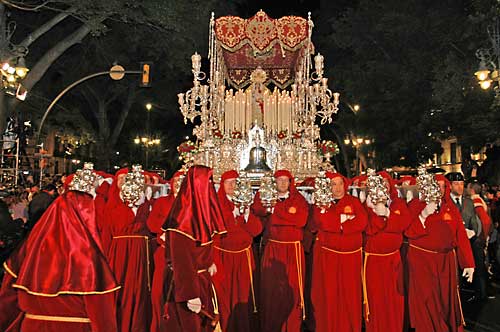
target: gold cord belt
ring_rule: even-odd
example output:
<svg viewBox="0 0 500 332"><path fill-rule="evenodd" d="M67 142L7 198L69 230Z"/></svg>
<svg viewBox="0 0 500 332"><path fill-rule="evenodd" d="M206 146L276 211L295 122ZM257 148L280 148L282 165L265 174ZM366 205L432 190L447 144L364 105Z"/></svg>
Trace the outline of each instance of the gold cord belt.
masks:
<svg viewBox="0 0 500 332"><path fill-rule="evenodd" d="M146 243L146 247L147 265L147 270L148 286L148 290L151 291L150 268L150 263L149 242L150 238L148 236L136 235L123 235L121 236L113 236L113 239L121 239L134 238L145 239Z"/></svg>
<svg viewBox="0 0 500 332"><path fill-rule="evenodd" d="M250 281L252 296L254 311L254 313L257 313L257 309L256 302L254 287L253 276L253 271L251 263L251 245L249 245L249 246L241 250L234 251L225 249L216 246L212 246L216 249L223 252L234 254L238 254L244 252L246 253Z"/></svg>
<svg viewBox="0 0 500 332"><path fill-rule="evenodd" d="M296 262L297 266L298 280L299 285L300 305L301 306L303 313L303 320L305 320L306 315L304 301L304 294L302 277L303 277L301 257L301 250L302 248L301 241L281 241L270 239L267 241L282 244L293 244L295 248Z"/></svg>
<svg viewBox="0 0 500 332"><path fill-rule="evenodd" d="M85 317L76 317L58 316L38 315L26 313L25 318L34 320L47 321L61 322L82 323L90 323L91 321L89 318Z"/></svg>
<svg viewBox="0 0 500 332"><path fill-rule="evenodd" d="M363 302L365 306L365 317L366 321L369 321L369 317L370 313L369 306L367 291L366 274L367 264L368 258L369 256L384 257L391 256L395 254L399 253L399 249L389 253L384 254L378 253L372 253L364 251L364 255L365 257L363 265L362 283L363 287Z"/></svg>

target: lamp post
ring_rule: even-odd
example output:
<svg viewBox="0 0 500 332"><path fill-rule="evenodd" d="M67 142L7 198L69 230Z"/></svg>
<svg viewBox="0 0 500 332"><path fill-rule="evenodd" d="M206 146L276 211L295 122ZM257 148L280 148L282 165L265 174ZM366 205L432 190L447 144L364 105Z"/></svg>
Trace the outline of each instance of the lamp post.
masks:
<svg viewBox="0 0 500 332"><path fill-rule="evenodd" d="M26 76L29 70L26 66L25 61L23 56L21 56L16 59L15 64L11 64L10 62L3 62L0 67L0 72L2 80L2 86L6 94L13 96L22 101L24 101L27 94L27 90L23 87L21 82Z"/></svg>
<svg viewBox="0 0 500 332"><path fill-rule="evenodd" d="M485 90L489 89L492 85L495 92L495 99L497 103L500 103L500 78L499 74L500 66L500 18L497 16L492 24L488 25L487 30L488 36L491 43L491 48L481 48L476 51L476 57L480 60L479 67L475 74L478 80L480 87Z"/></svg>
<svg viewBox="0 0 500 332"><path fill-rule="evenodd" d="M147 136L140 137L138 136L132 141L137 145L141 145L144 147L145 151L145 170L149 169L148 168L149 162L149 149L160 145L161 141L160 139Z"/></svg>
<svg viewBox="0 0 500 332"><path fill-rule="evenodd" d="M352 135L350 136L346 136L344 140L344 144L347 145L353 144L352 145L355 149L356 153L356 157L355 174L358 175L361 173L362 169L361 170L360 155L360 150L363 145L370 145L373 141L374 140L368 138L358 137Z"/></svg>

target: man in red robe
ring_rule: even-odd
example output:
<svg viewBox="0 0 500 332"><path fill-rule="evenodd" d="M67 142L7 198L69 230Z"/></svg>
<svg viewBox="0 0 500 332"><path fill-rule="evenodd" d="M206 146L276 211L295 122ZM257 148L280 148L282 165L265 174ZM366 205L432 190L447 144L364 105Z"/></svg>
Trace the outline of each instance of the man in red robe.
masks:
<svg viewBox="0 0 500 332"><path fill-rule="evenodd" d="M151 315L151 299L150 295L151 285L151 266L152 262L150 242L150 232L147 227L146 223L150 210L150 203L144 200L143 194L140 200L133 202L124 202L122 189L126 183L127 169L118 170L108 195L108 199L103 216L103 235L104 241L109 247L106 252L109 263L117 281L123 288L118 292L117 305L117 312L118 332L143 332L149 330Z"/></svg>
<svg viewBox="0 0 500 332"><path fill-rule="evenodd" d="M156 234L157 246L154 253L154 271L151 290L152 312L151 332L167 331L166 326L166 321L163 314L169 282L171 278L171 270L167 268L167 261L165 260L166 240L165 235L161 228L168 216L175 198L179 189L180 184L179 179L184 177L184 172L178 171L173 176L171 180L172 191L169 195L160 197L155 200L154 204L147 220L147 226L152 233Z"/></svg>
<svg viewBox="0 0 500 332"><path fill-rule="evenodd" d="M456 263L457 259L467 281L471 282L474 271L474 260L470 245L460 213L453 203L449 198L450 185L447 179L441 175L436 175L436 179L440 185L442 198L438 203L432 202L412 201L409 206L410 212L414 217L410 226L405 233L409 240L409 247L407 257L409 269L409 306L411 326L415 328L416 332L451 332L462 331L465 323L463 319L459 294Z"/></svg>
<svg viewBox="0 0 500 332"><path fill-rule="evenodd" d="M255 265L252 248L253 238L262 232L262 225L259 219L249 212L248 208L242 213L233 201L233 197L237 179L239 175L234 169L222 174L218 194L219 203L222 211L225 226L227 230L227 234L214 238L214 259L216 266L221 267L214 281L221 305L221 314L222 330L226 332L250 332L255 330L253 317L257 312L256 291L254 279Z"/></svg>
<svg viewBox="0 0 500 332"><path fill-rule="evenodd" d="M362 247L362 234L367 224L367 213L358 199L348 194L348 180L339 173L326 172L331 182L333 201L330 207L324 208L314 207L312 220L313 220L312 230L317 233L313 256L312 290L311 295L316 326L316 332L342 332L361 331L362 313L362 262L363 258Z"/></svg>
<svg viewBox="0 0 500 332"><path fill-rule="evenodd" d="M220 332L220 325L218 321L218 297L214 289L211 278L217 272L212 253L213 236L226 233L212 178L212 170L204 166L193 166L188 171L174 202L167 220L163 227L167 235L168 250L173 276L167 291L166 315L167 319L166 325L169 332L194 332L211 331L215 328Z"/></svg>
<svg viewBox="0 0 500 332"><path fill-rule="evenodd" d="M403 233L410 224L411 217L404 200L399 197L392 178L387 172L378 172L384 179L390 195L386 204L382 203L373 204L372 198L368 196L367 200L368 224L366 231L364 250L365 257L363 270L365 287L365 324L367 332L399 332L403 330L405 295L403 284L403 266L401 260L400 249L403 242Z"/></svg>
<svg viewBox="0 0 500 332"><path fill-rule="evenodd" d="M265 246L261 266L261 297L260 316L262 332L296 332L300 331L302 321L305 317L304 295L305 267L304 251L302 244L304 228L307 222L309 206L304 198L295 187L292 174L286 170L278 170L275 174L278 200L270 212L263 205L257 193L252 208L252 213L261 218L265 228L264 237Z"/></svg>
<svg viewBox="0 0 500 332"><path fill-rule="evenodd" d="M51 205L38 222L23 245L3 264L6 272L0 292L0 331L12 331L35 332L41 331L52 332L72 331L81 332L110 332L117 331L115 298L119 287L102 251L95 219L94 199L90 193L77 191L70 186L70 190L63 194Z"/></svg>

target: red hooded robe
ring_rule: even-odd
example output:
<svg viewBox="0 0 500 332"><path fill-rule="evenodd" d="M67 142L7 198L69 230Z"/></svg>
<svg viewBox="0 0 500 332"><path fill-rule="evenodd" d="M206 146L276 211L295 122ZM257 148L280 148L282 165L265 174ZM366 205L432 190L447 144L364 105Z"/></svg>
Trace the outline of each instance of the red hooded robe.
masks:
<svg viewBox="0 0 500 332"><path fill-rule="evenodd" d="M151 332L166 331L166 322L163 313L169 283L172 277L171 270L167 268L167 261L165 258L167 244L162 236L164 233L161 228L167 218L175 198L174 194L170 193L169 195L160 197L155 200L150 214L147 220L147 226L152 233L156 234L157 246L154 253L154 271L151 290L152 310L153 315L151 325ZM172 177L172 182L183 173L178 172Z"/></svg>
<svg viewBox="0 0 500 332"><path fill-rule="evenodd" d="M414 217L410 226L405 233L409 240L407 259L409 270L409 287L408 296L411 326L417 331L434 332L440 332L444 331L455 332L462 330L464 323L458 289L457 270L457 259L461 268L474 267L474 261L470 245L460 213L454 204L448 199L449 195L450 185L447 179L440 175L436 175L436 180L445 182L445 194L437 211L433 214L427 217L423 225L418 216L426 205L425 202L415 201L410 203L410 212Z"/></svg>
<svg viewBox="0 0 500 332"><path fill-rule="evenodd" d="M112 332L117 330L115 295L119 288L102 251L95 220L94 201L92 196L83 192L68 191L55 200L35 226L23 245L3 264L6 272L0 292L0 331L49 332L74 331L79 332Z"/></svg>
<svg viewBox="0 0 500 332"><path fill-rule="evenodd" d="M345 194L337 203L331 205L323 214L317 206L313 210L313 221L312 230L318 233L314 247L311 297L316 325L316 332L342 332L361 331L362 313L362 244L363 240L362 234L367 224L367 215L365 209L357 198L347 194L349 182L342 174L327 172L328 179L343 178ZM341 214L353 216L353 218L341 224Z"/></svg>
<svg viewBox="0 0 500 332"><path fill-rule="evenodd" d="M252 248L253 238L262 232L262 225L258 217L250 214L246 222L243 214L235 218L233 214L236 205L229 200L224 189L224 180L236 179L239 175L235 170L225 172L221 177L221 185L218 193L218 197L222 212L227 234L215 237L214 242L214 260L217 266L222 268L213 280L218 293L221 305L221 314L222 330L226 332L248 332L256 330L251 316L257 312L257 304L255 294L256 289L254 280L255 270L255 263Z"/></svg>
<svg viewBox="0 0 500 332"><path fill-rule="evenodd" d="M170 213L163 228L167 233L169 247L166 251L170 254L168 258L171 262L173 277L167 291L167 301L165 310L167 331L172 332L192 332L211 331L210 320L202 313L197 314L187 308L187 301L198 298L202 301L202 308L212 316L218 314L218 301L208 269L214 262L212 252L212 238L217 234L222 234L226 232L223 222L222 215L213 184L212 170L204 166L193 166L188 171L176 198L173 203Z"/></svg>
<svg viewBox="0 0 500 332"><path fill-rule="evenodd" d="M399 198L392 177L386 172L378 172L382 177L388 181L390 192L389 208L390 212L388 217L378 216L371 208L367 208L368 218L364 248L365 256L363 272L365 277L364 307L365 311L365 324L367 332L399 332L403 331L405 295L403 284L403 266L401 260L400 249L403 242L403 233L411 223L411 216L404 200Z"/></svg>
<svg viewBox="0 0 500 332"><path fill-rule="evenodd" d="M279 170L274 175L275 177L286 176L290 179L289 197L282 201L278 201L274 207L274 212L270 214L266 212L266 208L261 203L259 194L256 195L252 209L252 213L261 218L265 227L264 237L265 247L262 259L261 274L261 293L260 316L262 332L299 332L302 321L305 317L304 293L305 271L305 261L302 243L304 230L307 221L309 206L305 199L297 190L294 185L293 177L288 170Z"/></svg>
<svg viewBox="0 0 500 332"><path fill-rule="evenodd" d="M103 237L109 245L107 252L108 260L118 282L123 287L118 294L118 308L117 312L118 332L143 332L149 330L151 315L151 302L150 295L151 283L152 253L150 244L151 234L146 224L150 209L150 205L147 200L137 208L136 214L120 197L120 188L118 188L118 179L120 175L125 174L129 171L125 169L118 171L108 193L108 198L103 216Z"/></svg>

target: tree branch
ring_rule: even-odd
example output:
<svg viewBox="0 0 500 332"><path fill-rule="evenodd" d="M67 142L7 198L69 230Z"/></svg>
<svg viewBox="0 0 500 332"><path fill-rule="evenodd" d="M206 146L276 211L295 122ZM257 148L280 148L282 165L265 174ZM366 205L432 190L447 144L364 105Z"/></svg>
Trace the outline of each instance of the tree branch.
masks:
<svg viewBox="0 0 500 332"><path fill-rule="evenodd" d="M117 99L120 95L121 95L126 91L128 90L128 87L126 87L118 89L115 93L110 95L110 96L105 98L105 105L107 106Z"/></svg>
<svg viewBox="0 0 500 332"><path fill-rule="evenodd" d="M72 9L71 9L66 12L60 13L56 15L37 29L29 34L19 45L20 46L28 47L41 36L51 29L56 25L62 21L67 17L69 16Z"/></svg>
<svg viewBox="0 0 500 332"><path fill-rule="evenodd" d="M115 146L121 132L126 119L131 108L134 102L137 95L137 89L135 83L131 83L128 88L128 92L126 101L122 109L115 127L114 126L113 131L111 137L109 141L111 147Z"/></svg>
<svg viewBox="0 0 500 332"><path fill-rule="evenodd" d="M47 4L51 2L52 1L45 1L41 4L36 6L30 6L17 4L17 3L6 0L1 0L1 2L9 6L20 10L29 11L37 11L42 8L46 6Z"/></svg>
<svg viewBox="0 0 500 332"><path fill-rule="evenodd" d="M90 32L90 27L87 25L83 25L78 29L62 40L43 55L33 68L31 70L27 77L23 81L23 85L28 91L32 89L34 85L38 82L53 63L55 61L68 49L75 44L80 43L83 38Z"/></svg>

